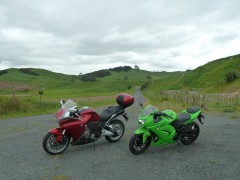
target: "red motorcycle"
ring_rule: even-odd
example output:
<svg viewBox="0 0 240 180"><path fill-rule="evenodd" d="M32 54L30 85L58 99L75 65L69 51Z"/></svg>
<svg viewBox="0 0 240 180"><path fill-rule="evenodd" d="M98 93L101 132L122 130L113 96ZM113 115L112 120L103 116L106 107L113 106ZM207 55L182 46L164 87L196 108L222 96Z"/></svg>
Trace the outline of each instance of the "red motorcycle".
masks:
<svg viewBox="0 0 240 180"><path fill-rule="evenodd" d="M111 106L106 109L99 115L92 108L88 107L83 107L80 109L77 108L77 104L71 100L69 100L65 103L62 99L61 101L62 107L58 111L55 116L60 126L61 127L52 129L46 134L42 142L43 148L46 152L53 155L62 153L66 150L70 143L70 141L72 145L81 145L89 143L94 142L100 138L100 137L104 136L107 141L112 142L116 142L120 140L124 133L125 129L124 123L120 120L116 119L121 114L127 122L128 120L127 114L124 109L130 106L134 103L134 97L126 93L122 93L117 96L116 100L119 106Z"/></svg>

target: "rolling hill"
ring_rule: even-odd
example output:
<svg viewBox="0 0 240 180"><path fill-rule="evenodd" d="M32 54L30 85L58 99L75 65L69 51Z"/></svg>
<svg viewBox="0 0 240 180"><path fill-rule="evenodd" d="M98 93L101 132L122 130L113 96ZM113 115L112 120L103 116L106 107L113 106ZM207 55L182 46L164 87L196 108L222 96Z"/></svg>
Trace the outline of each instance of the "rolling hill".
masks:
<svg viewBox="0 0 240 180"><path fill-rule="evenodd" d="M174 75L170 77L166 77L166 78L153 81L146 89L153 91L162 90L175 90L182 89L191 90L195 90L207 92L234 92L240 89L240 55L236 55L234 56L228 57L212 61L191 71L187 71L179 75ZM239 78L231 82L226 82L226 75L232 72L234 72Z"/></svg>
<svg viewBox="0 0 240 180"><path fill-rule="evenodd" d="M152 72L141 70L131 69L128 71L114 71L110 70L111 75L96 79L96 81L84 82L82 81L80 76L68 75L57 73L42 69L35 69L31 68L21 69L8 69L3 72L0 71L0 94L37 94L39 90L44 90L44 95L53 98L61 96L62 97L94 96L97 95L108 95L115 94L121 92L130 91L136 86L140 86L150 80L148 79L155 80L162 79L168 77L178 74L182 74L182 72L175 72L171 73L165 72Z"/></svg>
<svg viewBox="0 0 240 180"><path fill-rule="evenodd" d="M230 83L225 82L226 74L230 72L236 72L240 77L240 55L233 56L212 61L193 70L189 70L184 72L151 72L143 70L129 68L131 69L127 71L116 71L109 69L110 73L106 76L96 79L96 81L85 82L81 81L81 76L68 75L57 73L42 69L35 69L31 68L21 69L8 69L0 72L0 94L22 93L26 94L38 93L39 90L43 90L45 95L51 97L67 96L68 97L84 96L105 95L114 94L125 91L131 91L136 86L141 86L145 85L144 88L148 91L154 91L174 89L183 89L196 90L210 92L232 92L238 90L240 87L240 78Z"/></svg>
<svg viewBox="0 0 240 180"><path fill-rule="evenodd" d="M178 90L182 89L189 90L195 90L209 92L230 92L239 93L240 89L240 55L228 57L216 60L208 63L193 70L189 70L184 72L151 72L143 70L128 68L128 70L121 67L110 69L102 70L79 76L61 74L42 69L35 69L31 68L17 69L12 68L0 71L0 119L5 117L14 117L39 114L54 113L59 106L59 99L63 99L70 98L76 100L79 106L83 106L87 105L91 107L108 106L116 102L114 98L120 92L134 93L135 87L141 87L143 92L150 102L152 101L157 104L161 102L161 108L165 106L169 108L167 104L163 104L159 97L160 90ZM226 77L230 72L230 76L235 73L238 77L232 81L226 82ZM178 107L175 103L174 108Z"/></svg>

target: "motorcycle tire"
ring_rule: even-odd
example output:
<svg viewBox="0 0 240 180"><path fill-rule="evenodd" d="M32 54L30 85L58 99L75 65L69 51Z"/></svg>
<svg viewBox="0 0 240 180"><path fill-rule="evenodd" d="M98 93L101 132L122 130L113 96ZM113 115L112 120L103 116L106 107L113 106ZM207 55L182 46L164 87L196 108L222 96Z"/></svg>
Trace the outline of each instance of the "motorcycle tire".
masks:
<svg viewBox="0 0 240 180"><path fill-rule="evenodd" d="M61 142L56 142L56 135L49 132L45 135L45 136L42 143L43 147L44 150L48 153L52 155L54 155L62 153L66 150L69 145L70 141L70 138L66 133L63 137Z"/></svg>
<svg viewBox="0 0 240 180"><path fill-rule="evenodd" d="M145 143L142 143L142 141L143 135L141 134L134 134L131 138L129 142L129 148L132 153L136 155L138 155L144 153L149 147L151 143L151 136L147 138L147 139Z"/></svg>
<svg viewBox="0 0 240 180"><path fill-rule="evenodd" d="M113 131L117 131L118 135L116 136L105 136L105 139L110 142L116 142L120 140L123 135L125 131L125 127L123 122L121 120L115 119L113 120L109 123L110 127L112 126Z"/></svg>
<svg viewBox="0 0 240 180"><path fill-rule="evenodd" d="M181 142L185 145L189 145L191 144L198 138L200 131L199 125L195 122L193 122L190 124L188 125L192 127L190 128L194 127L193 131L187 134L182 136L180 139Z"/></svg>

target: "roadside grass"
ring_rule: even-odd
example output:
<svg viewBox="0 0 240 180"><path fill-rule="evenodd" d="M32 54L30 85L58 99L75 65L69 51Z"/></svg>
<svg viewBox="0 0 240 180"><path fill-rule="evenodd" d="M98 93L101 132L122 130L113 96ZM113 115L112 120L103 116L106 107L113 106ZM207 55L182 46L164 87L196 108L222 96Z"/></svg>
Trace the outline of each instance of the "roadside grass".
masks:
<svg viewBox="0 0 240 180"><path fill-rule="evenodd" d="M230 118L234 120L239 119L240 117L240 113L234 113L230 115Z"/></svg>
<svg viewBox="0 0 240 180"><path fill-rule="evenodd" d="M41 99L37 96L17 96L13 95L11 96L0 96L0 119L9 118L28 116L34 115L47 114L55 113L60 107L60 98L47 98L45 97ZM82 107L83 106L88 106L94 108L98 107L103 106L115 105L116 103L115 96L96 96L94 97L90 97L70 98L73 100L78 104L78 108ZM69 98L65 99L66 100Z"/></svg>
<svg viewBox="0 0 240 180"><path fill-rule="evenodd" d="M171 100L166 98L166 99L160 97L159 94L154 91L150 90L147 90L143 92L144 96L147 97L147 102L144 103L144 105L149 104L151 104L155 106L160 110L170 109L178 113L189 107L195 106L199 106L199 107L203 104L201 103L199 104L183 103L175 101L172 98ZM227 113L236 114L240 114L240 107L238 102L234 103L235 104L221 103L214 103L208 102L206 107L203 108L203 111L208 112ZM239 116L235 115L234 114L233 119L238 117Z"/></svg>
<svg viewBox="0 0 240 180"><path fill-rule="evenodd" d="M6 97L4 96L0 97L0 118L10 118L14 117L27 116L40 114L44 114L51 113L53 109L57 108L58 107L56 102L52 101L46 101L44 100L40 101L38 97L32 96L34 97L24 97L10 96Z"/></svg>

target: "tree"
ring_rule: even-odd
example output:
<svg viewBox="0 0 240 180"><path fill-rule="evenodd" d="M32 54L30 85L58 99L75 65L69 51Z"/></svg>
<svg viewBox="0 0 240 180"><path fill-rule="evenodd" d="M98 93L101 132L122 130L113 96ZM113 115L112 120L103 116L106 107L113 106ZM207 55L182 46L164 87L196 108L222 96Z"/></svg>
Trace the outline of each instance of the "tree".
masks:
<svg viewBox="0 0 240 180"><path fill-rule="evenodd" d="M134 69L139 70L139 66L135 65L134 68Z"/></svg>
<svg viewBox="0 0 240 180"><path fill-rule="evenodd" d="M44 93L41 89L38 93L40 96L40 101L41 99L41 98Z"/></svg>

